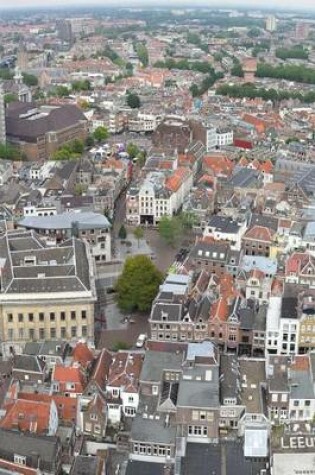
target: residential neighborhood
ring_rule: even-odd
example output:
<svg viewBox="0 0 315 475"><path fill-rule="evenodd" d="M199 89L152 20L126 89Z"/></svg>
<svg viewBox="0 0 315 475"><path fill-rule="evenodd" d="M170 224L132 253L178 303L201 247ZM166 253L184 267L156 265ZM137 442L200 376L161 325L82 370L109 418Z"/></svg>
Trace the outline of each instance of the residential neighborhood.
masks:
<svg viewBox="0 0 315 475"><path fill-rule="evenodd" d="M231 5L189 4L102 5L65 2L60 6L28 5L17 2L0 10L0 474L29 475L309 475L315 474L315 11L313 5Z"/></svg>

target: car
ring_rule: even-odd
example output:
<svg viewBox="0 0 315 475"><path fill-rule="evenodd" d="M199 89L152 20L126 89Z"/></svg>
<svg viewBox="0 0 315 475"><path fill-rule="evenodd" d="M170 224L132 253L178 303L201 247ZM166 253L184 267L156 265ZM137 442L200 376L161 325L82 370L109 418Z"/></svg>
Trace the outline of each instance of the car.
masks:
<svg viewBox="0 0 315 475"><path fill-rule="evenodd" d="M138 337L136 344L137 349L138 348L142 348L144 346L147 336L144 334L140 334Z"/></svg>

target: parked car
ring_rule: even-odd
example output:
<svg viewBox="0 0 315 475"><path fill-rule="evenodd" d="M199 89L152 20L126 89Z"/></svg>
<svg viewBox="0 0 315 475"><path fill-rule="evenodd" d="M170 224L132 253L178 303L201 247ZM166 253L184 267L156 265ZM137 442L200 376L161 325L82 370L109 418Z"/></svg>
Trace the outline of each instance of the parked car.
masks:
<svg viewBox="0 0 315 475"><path fill-rule="evenodd" d="M147 336L144 334L140 334L138 337L136 344L137 349L138 348L142 348L144 346Z"/></svg>

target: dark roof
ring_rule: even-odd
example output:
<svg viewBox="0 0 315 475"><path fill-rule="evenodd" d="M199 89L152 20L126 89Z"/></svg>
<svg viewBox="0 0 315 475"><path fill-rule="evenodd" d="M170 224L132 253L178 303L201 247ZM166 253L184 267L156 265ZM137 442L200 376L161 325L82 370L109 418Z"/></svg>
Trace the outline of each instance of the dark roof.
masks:
<svg viewBox="0 0 315 475"><path fill-rule="evenodd" d="M250 308L246 307L248 308L241 308L239 311L240 325L240 329L245 330L251 330L253 327L255 315L254 308Z"/></svg>
<svg viewBox="0 0 315 475"><path fill-rule="evenodd" d="M277 231L278 227L278 219L274 217L253 213L252 212L250 219L249 228L253 227L255 225L259 226L266 227L273 230L273 231Z"/></svg>
<svg viewBox="0 0 315 475"><path fill-rule="evenodd" d="M220 444L187 443L186 455L182 462L182 475L190 475L194 474L203 475L248 475L259 474L261 470L265 468L265 463L244 458L243 445L237 442L223 442ZM270 475L268 469L265 475Z"/></svg>
<svg viewBox="0 0 315 475"><path fill-rule="evenodd" d="M40 436L8 430L0 429L0 458L10 461L14 461L14 454L18 454L27 457L27 465L37 469L37 468L46 469L49 473L57 457L59 446L58 438L53 436Z"/></svg>
<svg viewBox="0 0 315 475"><path fill-rule="evenodd" d="M133 460L129 460L128 463L125 475L164 475L164 470L165 464L163 463L156 463L143 461ZM173 469L170 473L170 475L174 474Z"/></svg>
<svg viewBox="0 0 315 475"><path fill-rule="evenodd" d="M88 456L79 455L74 458L74 462L70 471L70 475L98 475L100 472L100 466L102 462L101 458L97 456L92 456L94 457Z"/></svg>
<svg viewBox="0 0 315 475"><path fill-rule="evenodd" d="M182 316L182 305L180 304L169 304L158 302L156 302L153 307L151 316L152 320L162 321L165 317L165 320L172 322L176 321L180 321Z"/></svg>
<svg viewBox="0 0 315 475"><path fill-rule="evenodd" d="M298 299L295 297L283 297L282 301L281 314L281 318L297 318L298 316L298 308L297 310L298 304Z"/></svg>
<svg viewBox="0 0 315 475"><path fill-rule="evenodd" d="M43 373L45 365L45 364L41 359L36 356L32 355L15 355L13 359L13 371L29 371L34 372Z"/></svg>
<svg viewBox="0 0 315 475"><path fill-rule="evenodd" d="M232 218L223 216L215 215L214 214L208 223L208 226L214 228L218 231L226 233L237 233L240 227L240 225L235 221Z"/></svg>
<svg viewBox="0 0 315 475"><path fill-rule="evenodd" d="M48 107L38 108L34 103L27 103L13 102L6 108L6 125L7 135L13 137L17 137L21 140L32 142L36 141L37 137L45 135L48 132L58 131L65 128L73 126L80 122L87 120L81 110L74 105L64 105L56 107Z"/></svg>
<svg viewBox="0 0 315 475"><path fill-rule="evenodd" d="M220 394L221 404L223 404L224 399L229 398L235 398L239 399L238 394L238 384L237 382L239 378L239 368L238 359L237 355L231 354L227 354L225 355L221 355L220 362Z"/></svg>

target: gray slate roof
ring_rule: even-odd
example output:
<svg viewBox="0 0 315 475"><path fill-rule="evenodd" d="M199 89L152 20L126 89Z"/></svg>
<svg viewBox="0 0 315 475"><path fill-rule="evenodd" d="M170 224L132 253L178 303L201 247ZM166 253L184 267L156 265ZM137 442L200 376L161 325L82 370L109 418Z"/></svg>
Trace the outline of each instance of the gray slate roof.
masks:
<svg viewBox="0 0 315 475"><path fill-rule="evenodd" d="M169 370L181 370L182 363L183 359L183 355L174 353L154 351L146 351L145 357L140 376L140 381L153 382L160 382L163 372Z"/></svg>

